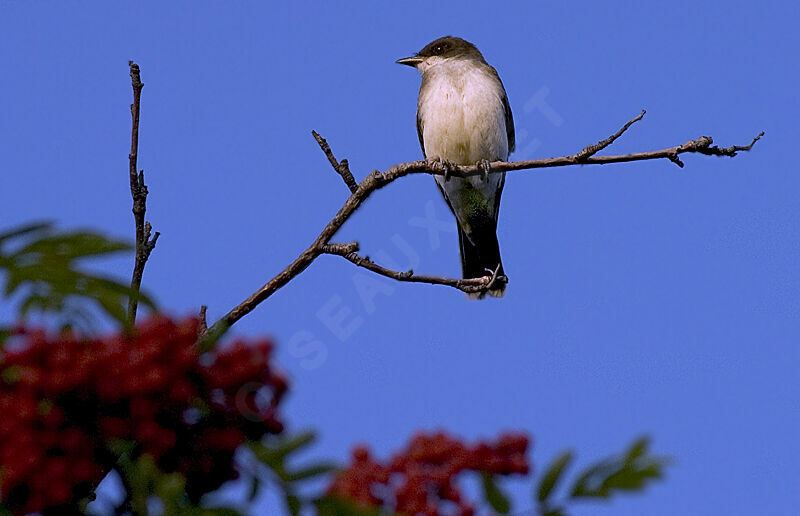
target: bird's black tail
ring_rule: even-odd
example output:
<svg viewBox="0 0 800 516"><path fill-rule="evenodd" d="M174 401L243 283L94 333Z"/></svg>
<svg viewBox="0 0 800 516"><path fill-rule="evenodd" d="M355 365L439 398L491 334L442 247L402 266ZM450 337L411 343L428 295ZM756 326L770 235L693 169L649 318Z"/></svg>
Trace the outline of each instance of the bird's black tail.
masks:
<svg viewBox="0 0 800 516"><path fill-rule="evenodd" d="M497 270L496 280L488 291L489 295L495 297L503 297L508 280L504 273L500 255L499 244L496 233L496 223L482 228L474 228L469 237L459 226L458 230L462 267L462 276L466 279L490 276ZM483 297L483 293L468 294L469 298L478 299Z"/></svg>

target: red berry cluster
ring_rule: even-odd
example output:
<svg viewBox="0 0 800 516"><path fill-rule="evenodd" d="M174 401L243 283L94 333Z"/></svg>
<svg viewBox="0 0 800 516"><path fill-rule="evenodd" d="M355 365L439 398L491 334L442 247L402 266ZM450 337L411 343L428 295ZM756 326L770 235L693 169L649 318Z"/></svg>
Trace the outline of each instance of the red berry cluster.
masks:
<svg viewBox="0 0 800 516"><path fill-rule="evenodd" d="M336 477L328 490L328 495L349 499L361 505L382 508L402 514L436 516L443 513L444 507L448 507L448 513L470 516L475 513L474 507L463 496L454 479L460 472L470 471L501 475L514 474L528 474L529 464L526 456L529 440L525 434L503 434L494 442L481 442L472 447L442 432L430 434L418 433L404 451L394 456L390 462L382 464L371 457L369 450L361 445L353 450L351 464Z"/></svg>
<svg viewBox="0 0 800 516"><path fill-rule="evenodd" d="M108 445L117 440L134 442L133 458L149 453L163 472L181 472L187 477L186 490L194 499L237 476L232 460L235 449L246 440L283 430L275 410L287 387L286 379L270 367L272 345L267 339L251 343L239 341L208 354L198 352L196 320L175 321L157 316L138 326L131 335L120 334L99 338L84 338L68 333L52 336L43 331L21 329L4 343L0 352L0 500L15 513L44 512L59 514L59 510L89 494L117 460Z"/></svg>

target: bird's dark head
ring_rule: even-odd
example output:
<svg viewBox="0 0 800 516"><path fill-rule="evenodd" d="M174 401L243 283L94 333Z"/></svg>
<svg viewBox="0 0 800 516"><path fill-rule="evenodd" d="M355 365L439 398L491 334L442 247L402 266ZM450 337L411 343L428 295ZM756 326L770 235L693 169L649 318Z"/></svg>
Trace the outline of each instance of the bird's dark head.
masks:
<svg viewBox="0 0 800 516"><path fill-rule="evenodd" d="M415 67L422 72L434 65L450 59L473 59L485 62L482 55L475 45L463 39L452 36L444 36L433 41L427 45L414 56L409 57L397 60L397 63Z"/></svg>

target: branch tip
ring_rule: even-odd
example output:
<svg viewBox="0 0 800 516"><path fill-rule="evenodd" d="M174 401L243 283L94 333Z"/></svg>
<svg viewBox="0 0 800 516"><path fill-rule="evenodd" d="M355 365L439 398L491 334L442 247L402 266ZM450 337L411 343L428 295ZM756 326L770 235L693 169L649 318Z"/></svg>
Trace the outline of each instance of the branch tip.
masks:
<svg viewBox="0 0 800 516"><path fill-rule="evenodd" d="M326 139L314 130L312 130L312 135L329 161L334 170L339 174L352 194L358 189L358 185L349 169L349 165L346 159L344 159L340 162L336 159Z"/></svg>
<svg viewBox="0 0 800 516"><path fill-rule="evenodd" d="M642 109L641 113L627 122L617 132L605 139L593 145L589 145L576 154L572 156L573 160L578 163L583 161L609 146L626 131L627 131L630 126L641 120L646 113L646 109Z"/></svg>
<svg viewBox="0 0 800 516"><path fill-rule="evenodd" d="M712 140L710 137L700 137L703 138L707 138L709 143L703 148L696 149L696 152L707 155L716 156L723 156L732 157L736 156L739 151L750 151L755 144L765 134L762 130L759 134L754 137L748 145L735 145L728 147L721 148L718 146L711 146Z"/></svg>
<svg viewBox="0 0 800 516"><path fill-rule="evenodd" d="M140 106L141 92L144 84L141 82L139 65L129 59L129 66L133 96L133 102L131 106L131 147L129 155L129 178L131 195L133 203L132 210L134 218L136 232L134 265L131 278L131 292L128 303L128 320L131 325L135 324L140 288L145 265L161 233L156 232L151 240L152 226L145 218L148 190L144 180L144 170L137 170Z"/></svg>
<svg viewBox="0 0 800 516"><path fill-rule="evenodd" d="M208 331L207 320L207 305L201 305L198 316L198 339L202 339L206 335Z"/></svg>

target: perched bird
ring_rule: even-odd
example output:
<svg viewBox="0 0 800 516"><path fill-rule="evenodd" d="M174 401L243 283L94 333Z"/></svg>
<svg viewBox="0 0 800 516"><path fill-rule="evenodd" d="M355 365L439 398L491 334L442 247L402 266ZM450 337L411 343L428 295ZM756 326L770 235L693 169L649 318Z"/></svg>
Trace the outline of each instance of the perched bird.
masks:
<svg viewBox="0 0 800 516"><path fill-rule="evenodd" d="M486 174L466 178L442 176L435 177L438 186L457 221L463 278L497 277L487 292L493 297L503 297L508 280L503 271L496 232L500 200L506 173L488 173L488 166L491 161L506 161L515 144L513 118L505 90L496 70L486 62L479 50L471 43L458 37L446 36L431 42L414 56L400 59L396 63L415 67L422 75L417 108L417 128L420 144L426 160L439 161L446 167L477 164L485 170ZM474 298L483 297L479 293L469 295Z"/></svg>

